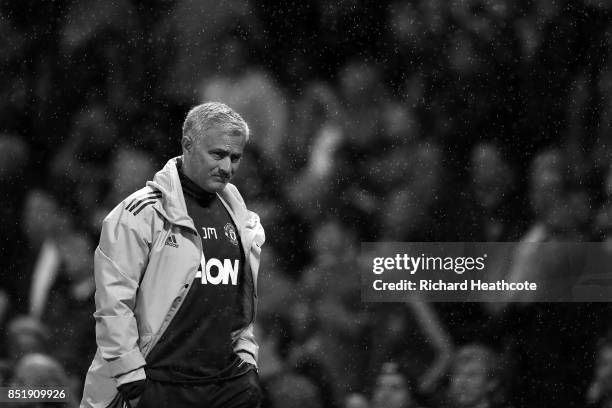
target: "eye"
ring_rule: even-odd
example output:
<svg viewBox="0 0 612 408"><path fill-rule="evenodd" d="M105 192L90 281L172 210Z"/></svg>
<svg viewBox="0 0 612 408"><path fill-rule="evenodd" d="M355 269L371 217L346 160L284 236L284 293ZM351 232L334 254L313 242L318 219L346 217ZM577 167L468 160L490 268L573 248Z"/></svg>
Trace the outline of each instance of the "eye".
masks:
<svg viewBox="0 0 612 408"><path fill-rule="evenodd" d="M232 156L231 159L232 163L239 163L241 159L241 157L239 156Z"/></svg>

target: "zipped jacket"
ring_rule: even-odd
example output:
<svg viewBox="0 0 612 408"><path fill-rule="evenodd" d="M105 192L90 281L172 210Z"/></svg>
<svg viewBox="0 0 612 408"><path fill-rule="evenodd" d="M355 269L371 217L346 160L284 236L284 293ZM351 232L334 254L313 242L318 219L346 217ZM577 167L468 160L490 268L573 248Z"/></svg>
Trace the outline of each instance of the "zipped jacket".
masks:
<svg viewBox="0 0 612 408"><path fill-rule="evenodd" d="M180 307L191 286L199 266L205 265L206 251L202 246L202 239L187 211L176 165L178 157L172 159L140 190L131 195L113 209L104 220L99 243L94 256L96 292L95 297L96 309L95 314L97 351L86 377L81 407L101 408L116 404L119 397L117 387L122 384L146 378L144 369L146 357L161 337ZM248 325L232 333L233 348L239 357L251 364L257 365L258 349L253 332L257 295L257 280L261 248L265 240L264 231L256 214L248 210L236 187L229 183L218 195L237 227L245 257L244 273L252 273L254 283L252 294L245 294L242 301L251 303L252 316Z"/></svg>

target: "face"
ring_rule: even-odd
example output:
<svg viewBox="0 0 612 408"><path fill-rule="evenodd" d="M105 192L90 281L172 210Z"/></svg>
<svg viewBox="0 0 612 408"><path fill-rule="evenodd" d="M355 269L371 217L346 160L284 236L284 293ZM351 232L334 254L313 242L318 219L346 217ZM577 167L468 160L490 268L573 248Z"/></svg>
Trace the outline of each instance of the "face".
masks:
<svg viewBox="0 0 612 408"><path fill-rule="evenodd" d="M40 352L44 350L44 346L39 337L31 333L25 332L21 332L15 334L8 339L8 343L9 355L13 356L16 359L18 359L26 354Z"/></svg>
<svg viewBox="0 0 612 408"><path fill-rule="evenodd" d="M238 136L229 131L216 127L211 127L195 140L183 139L184 164L183 169L186 176L208 192L215 193L222 191L238 169L246 142L245 135Z"/></svg>
<svg viewBox="0 0 612 408"><path fill-rule="evenodd" d="M605 185L605 191L606 197L610 200L612 200L612 166L608 171L606 178Z"/></svg>
<svg viewBox="0 0 612 408"><path fill-rule="evenodd" d="M55 200L43 192L37 191L32 191L28 196L24 207L22 227L26 237L32 245L39 245L47 237L57 233L62 226L62 215Z"/></svg>
<svg viewBox="0 0 612 408"><path fill-rule="evenodd" d="M373 396L372 404L373 408L407 408L411 406L411 401L410 392L403 376L398 374L381 374L377 380Z"/></svg>
<svg viewBox="0 0 612 408"><path fill-rule="evenodd" d="M487 209L493 209L500 204L504 197L510 186L512 175L510 169L503 160L498 149L489 145L480 145L472 151L471 167L472 185L474 190L474 194L477 200L478 204Z"/></svg>
<svg viewBox="0 0 612 408"><path fill-rule="evenodd" d="M485 399L491 387L491 381L488 377L488 370L484 363L477 360L472 360L464 364L456 367L451 377L450 388L450 397L457 406L464 407L470 407L476 405Z"/></svg>
<svg viewBox="0 0 612 408"><path fill-rule="evenodd" d="M93 266L90 262L90 258L88 255L93 251L87 238L84 234L76 233L68 233L59 244L60 254L64 263L63 273L73 281L78 282L84 279L92 276Z"/></svg>
<svg viewBox="0 0 612 408"><path fill-rule="evenodd" d="M538 169L533 172L531 181L530 182L530 190L529 194L532 207L536 213L541 214L545 213L548 209L556 203L560 202L562 194L564 181L563 176L557 169L547 169Z"/></svg>
<svg viewBox="0 0 612 408"><path fill-rule="evenodd" d="M313 231L312 242L315 256L322 261L325 260L339 260L349 247L350 245L350 233L344 230L341 225L333 221L322 224Z"/></svg>
<svg viewBox="0 0 612 408"><path fill-rule="evenodd" d="M612 395L612 347L607 346L609 347L605 347L599 351L598 357L596 365L596 377L599 382L602 386L604 394L608 396Z"/></svg>
<svg viewBox="0 0 612 408"><path fill-rule="evenodd" d="M349 394L345 399L344 407L347 408L368 408L369 406L367 399L362 395L355 393L351 394Z"/></svg>

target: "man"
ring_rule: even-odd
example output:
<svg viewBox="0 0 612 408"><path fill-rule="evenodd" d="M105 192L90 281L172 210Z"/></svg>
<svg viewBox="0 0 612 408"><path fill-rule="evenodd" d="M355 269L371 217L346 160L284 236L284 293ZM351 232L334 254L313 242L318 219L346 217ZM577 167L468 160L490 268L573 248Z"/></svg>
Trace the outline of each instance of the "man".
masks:
<svg viewBox="0 0 612 408"><path fill-rule="evenodd" d="M188 113L183 126L182 147L183 155L170 160L143 189L131 195L110 212L104 222L99 245L95 253L96 307L96 335L98 350L87 375L81 407L257 407L261 399L256 368L258 347L253 336L257 276L261 249L265 236L257 215L247 210L237 188L228 182L238 168L250 130L240 115L222 103L205 103L194 108Z"/></svg>
<svg viewBox="0 0 612 408"><path fill-rule="evenodd" d="M478 344L469 344L462 347L457 351L450 368L446 407L475 408L485 408L505 406L502 384L501 360L498 354L486 346Z"/></svg>
<svg viewBox="0 0 612 408"><path fill-rule="evenodd" d="M411 382L409 376L397 362L388 362L383 364L381 371L376 380L372 396L372 408L409 408L417 406L413 398Z"/></svg>
<svg viewBox="0 0 612 408"><path fill-rule="evenodd" d="M599 341L597 351L595 365L595 373L594 378L589 387L587 393L587 406L594 408L608 408L612 407L612 338L606 337Z"/></svg>

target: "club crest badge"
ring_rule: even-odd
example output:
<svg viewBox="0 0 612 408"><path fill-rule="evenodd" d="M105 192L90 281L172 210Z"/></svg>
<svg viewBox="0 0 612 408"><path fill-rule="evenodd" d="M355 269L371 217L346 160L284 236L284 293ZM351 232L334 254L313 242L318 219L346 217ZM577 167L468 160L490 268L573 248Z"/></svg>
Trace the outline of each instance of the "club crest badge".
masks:
<svg viewBox="0 0 612 408"><path fill-rule="evenodd" d="M225 236L228 238L233 245L238 245L237 235L234 227L231 223L227 223L224 227Z"/></svg>

